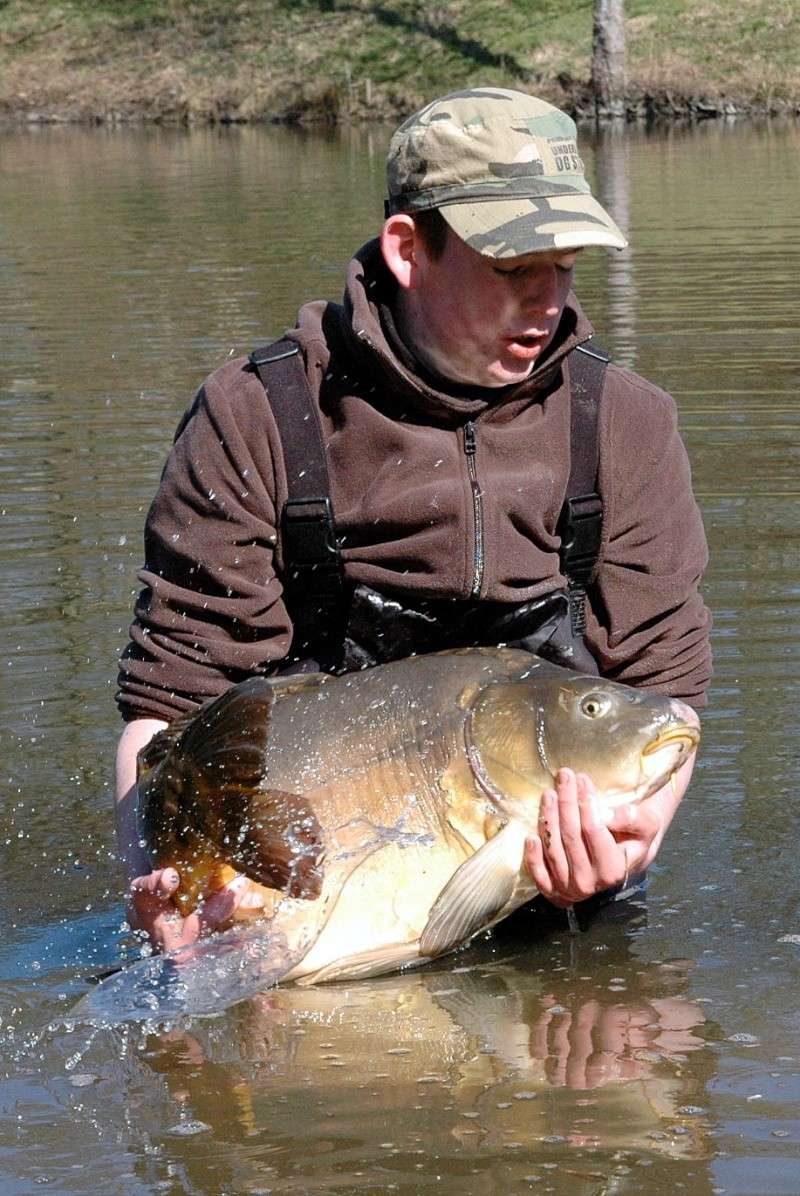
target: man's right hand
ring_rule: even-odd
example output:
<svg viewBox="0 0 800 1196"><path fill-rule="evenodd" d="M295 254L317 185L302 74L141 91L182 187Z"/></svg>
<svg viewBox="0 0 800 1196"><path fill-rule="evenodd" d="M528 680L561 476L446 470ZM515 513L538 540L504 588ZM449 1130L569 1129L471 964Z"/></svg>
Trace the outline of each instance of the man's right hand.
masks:
<svg viewBox="0 0 800 1196"><path fill-rule="evenodd" d="M164 868L136 878L131 884L129 896L128 919L132 929L145 932L154 950L161 952L171 952L195 943L198 939L225 927L241 903L249 887L247 877L240 876L204 902L202 907L185 917L181 915L172 899L179 885L179 876L175 868Z"/></svg>

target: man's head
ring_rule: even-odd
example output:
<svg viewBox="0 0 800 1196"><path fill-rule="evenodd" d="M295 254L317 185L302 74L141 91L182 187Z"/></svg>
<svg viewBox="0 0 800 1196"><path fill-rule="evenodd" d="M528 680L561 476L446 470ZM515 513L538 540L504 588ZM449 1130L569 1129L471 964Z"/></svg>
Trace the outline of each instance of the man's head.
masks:
<svg viewBox="0 0 800 1196"><path fill-rule="evenodd" d="M387 160L389 197L382 239L383 256L399 284L399 313L404 330L423 362L449 378L475 385L495 387L523 380L552 339L563 311L576 252L589 245L625 247L625 237L590 193L576 145L575 123L564 113L534 96L498 88L477 88L441 97L407 120L392 137Z"/></svg>

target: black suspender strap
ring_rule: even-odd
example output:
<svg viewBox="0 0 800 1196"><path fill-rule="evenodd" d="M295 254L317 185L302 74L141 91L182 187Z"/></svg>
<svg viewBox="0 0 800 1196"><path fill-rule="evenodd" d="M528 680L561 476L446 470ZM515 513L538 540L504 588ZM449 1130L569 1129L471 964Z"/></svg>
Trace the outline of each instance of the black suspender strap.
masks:
<svg viewBox="0 0 800 1196"><path fill-rule="evenodd" d="M283 580L289 612L295 628L291 657L299 659L337 654L341 648L344 589L342 563L334 523L325 449L319 417L311 395L299 346L287 337L253 352L249 359L264 387L278 427L287 479L288 497L281 515L281 547L285 567Z"/></svg>
<svg viewBox="0 0 800 1196"><path fill-rule="evenodd" d="M602 533L602 501L597 488L597 477L599 456L598 429L599 408L609 356L603 349L592 344L584 344L577 347L569 356L571 466L565 501L560 514L557 530L561 540L561 568L567 579L572 630L575 635L583 635L586 624L585 600L586 589L598 559Z"/></svg>

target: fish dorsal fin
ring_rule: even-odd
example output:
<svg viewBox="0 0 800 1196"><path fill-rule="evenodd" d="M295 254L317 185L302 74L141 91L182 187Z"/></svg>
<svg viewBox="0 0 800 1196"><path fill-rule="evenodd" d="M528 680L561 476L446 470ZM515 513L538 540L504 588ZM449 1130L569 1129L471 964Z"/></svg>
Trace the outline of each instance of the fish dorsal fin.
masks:
<svg viewBox="0 0 800 1196"><path fill-rule="evenodd" d="M487 926L511 899L518 882L522 865L526 830L519 822L509 821L497 835L487 842L458 868L434 903L420 941L420 955L432 957L453 949Z"/></svg>
<svg viewBox="0 0 800 1196"><path fill-rule="evenodd" d="M141 764L139 788L143 811L142 832L149 849L163 862L182 840L203 840L220 859L257 882L296 897L317 897L321 885L322 831L307 798L266 786L266 756L272 708L276 698L276 685L263 678L253 678L234 687L160 735L165 738Z"/></svg>
<svg viewBox="0 0 800 1196"><path fill-rule="evenodd" d="M277 696L284 696L312 692L324 685L334 682L336 678L331 674L320 672L298 674L288 674L283 677L274 679L271 683Z"/></svg>

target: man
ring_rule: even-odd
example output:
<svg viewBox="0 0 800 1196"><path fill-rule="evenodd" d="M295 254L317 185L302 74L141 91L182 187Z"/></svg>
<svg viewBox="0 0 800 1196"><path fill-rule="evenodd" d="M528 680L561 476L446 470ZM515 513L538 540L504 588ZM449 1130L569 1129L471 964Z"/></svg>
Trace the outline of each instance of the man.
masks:
<svg viewBox="0 0 800 1196"><path fill-rule="evenodd" d="M394 135L388 157L389 201L380 239L367 244L351 263L343 304L309 303L288 335L305 390L320 426L345 585L339 653L313 663L345 670L457 642L548 644L564 658L636 686L661 690L701 708L710 674L709 618L697 591L707 552L672 399L639 377L610 364L600 387L597 484L603 506L602 535L586 598L557 618L552 605L566 590L559 524L573 458L584 452L569 431L580 361L592 330L570 290L577 255L588 246L625 247L625 238L588 190L570 118L540 99L488 87L444 96L411 118ZM120 707L127 722L117 757L117 802L121 852L133 884L132 917L158 947L172 949L221 924L250 894L242 877L184 921L169 900L179 880L173 869L149 873L135 834L135 755L159 727L245 676L303 669L309 622L304 596L292 581L280 518L298 473L277 430L274 384L245 359L228 363L207 380L181 425L148 519L143 585L120 675ZM690 760L672 786L605 822L597 808L591 779L563 769L543 804L539 833L528 840L526 863L543 896L563 907L624 883L651 864L690 779Z"/></svg>

